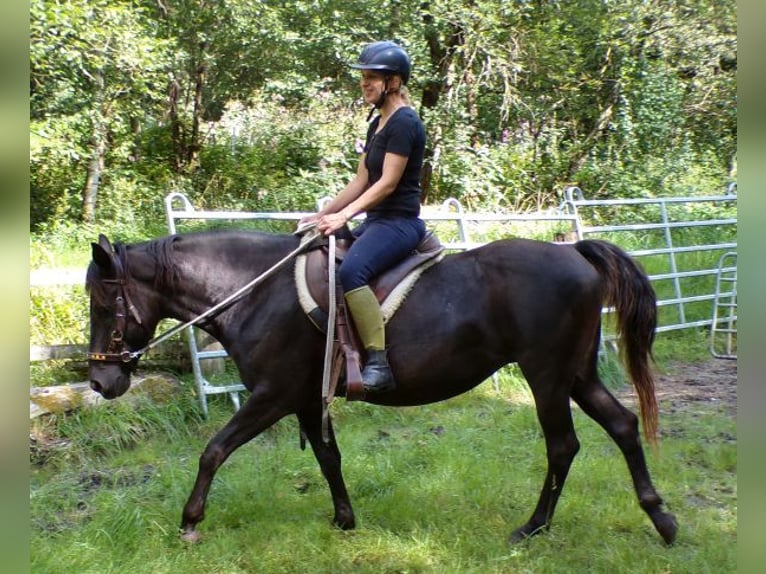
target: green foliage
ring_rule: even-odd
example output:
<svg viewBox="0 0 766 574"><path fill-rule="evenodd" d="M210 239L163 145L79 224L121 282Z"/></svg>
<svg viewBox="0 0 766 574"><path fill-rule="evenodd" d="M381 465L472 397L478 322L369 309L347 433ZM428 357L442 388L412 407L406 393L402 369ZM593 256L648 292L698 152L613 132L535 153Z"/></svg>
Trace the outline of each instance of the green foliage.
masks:
<svg viewBox="0 0 766 574"><path fill-rule="evenodd" d="M155 403L148 397L132 402L116 402L102 407L90 409L81 409L69 414L62 415L62 419L56 426L59 436L76 447L66 450L66 457L78 457L82 461L97 460L101 457L112 456L126 449L132 448L148 438L158 435L166 436L168 440L184 440L193 430L192 424L199 421L199 413L195 406L193 394L187 392L164 404ZM107 428L110 432L101 432Z"/></svg>
<svg viewBox="0 0 766 574"><path fill-rule="evenodd" d="M497 0L440 0L419 3L315 2L178 2L171 6L141 1L53 4L40 0L31 4L31 219L33 231L62 219L77 221L86 209L85 183L98 186L94 220L107 227L120 222L148 230L159 218L165 193L180 189L205 205L236 209L246 206L262 209L311 208L315 200L341 187L355 169L354 141L365 133L361 110L352 109L358 94L354 73L346 66L366 41L391 37L403 43L413 56L412 99L426 123L433 176L427 198L435 203L452 196L477 209L526 208L555 203L565 185L577 184L591 197L630 197L717 193L736 175L736 22L734 1L660 4L637 2L508 3ZM93 157L100 157L103 165L96 170Z"/></svg>
<svg viewBox="0 0 766 574"><path fill-rule="evenodd" d="M319 92L315 102L307 103L305 107L292 109L289 116L285 116L283 105L266 93L255 96L257 103L253 109L234 102L226 109L216 130L208 136L210 142L201 153L200 166L191 180L190 196L195 203L211 209L263 211L314 211L317 199L333 194L343 187L355 169L358 157L353 148L354 135L360 130L359 114L344 108L329 92Z"/></svg>
<svg viewBox="0 0 766 574"><path fill-rule="evenodd" d="M136 2L70 2L63 4L38 0L31 3L31 146L30 163L32 228L59 218L92 220L93 205L84 190L89 183L98 186L101 178L128 162L134 134L141 124L161 115L158 103L163 97L162 83L165 42L153 35L146 11Z"/></svg>
<svg viewBox="0 0 766 574"><path fill-rule="evenodd" d="M671 364L675 362L694 362L708 360L710 356L709 351L709 329L689 329L681 331L671 331L658 334L654 345L653 354L657 364L661 366Z"/></svg>
<svg viewBox="0 0 766 574"><path fill-rule="evenodd" d="M83 288L75 289L68 287L46 287L33 289L30 298L30 343L39 345L52 344L80 344L84 343L83 325L88 325L88 300Z"/></svg>

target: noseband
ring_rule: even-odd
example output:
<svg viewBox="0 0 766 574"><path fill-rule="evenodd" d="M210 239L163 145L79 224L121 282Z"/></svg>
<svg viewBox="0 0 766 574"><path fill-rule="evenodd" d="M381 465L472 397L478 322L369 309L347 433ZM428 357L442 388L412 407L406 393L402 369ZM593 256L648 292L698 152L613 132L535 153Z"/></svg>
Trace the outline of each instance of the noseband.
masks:
<svg viewBox="0 0 766 574"><path fill-rule="evenodd" d="M88 360L115 363L127 363L141 355L142 352L130 351L124 337L126 329L127 314L128 310L139 325L143 324L141 318L135 306L130 299L126 287L127 283L125 278L127 267L127 259L125 250L121 244L116 244L115 249L118 258L116 267L119 277L115 279L100 279L103 283L119 285L118 293L115 299L115 319L110 341L106 352L88 352Z"/></svg>

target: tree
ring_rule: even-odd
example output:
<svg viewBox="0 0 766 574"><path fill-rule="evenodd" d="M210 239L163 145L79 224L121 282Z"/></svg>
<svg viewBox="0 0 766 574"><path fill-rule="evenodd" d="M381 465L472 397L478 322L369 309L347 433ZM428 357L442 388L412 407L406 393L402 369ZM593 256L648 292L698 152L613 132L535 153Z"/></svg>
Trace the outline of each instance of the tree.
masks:
<svg viewBox="0 0 766 574"><path fill-rule="evenodd" d="M135 1L75 0L65 2L34 0L31 5L31 117L37 144L32 151L33 169L39 156L50 160L47 148L59 146L68 141L68 157L84 171L84 176L74 178L81 182L80 199L80 215L84 221L93 221L99 188L105 167L105 157L110 147L130 130L131 120L151 114L158 99L158 80L162 74L164 59L162 43L147 35L146 13Z"/></svg>
<svg viewBox="0 0 766 574"><path fill-rule="evenodd" d="M631 195L687 189L696 177L708 189L721 185L732 171L736 155L736 17L734 0L693 0L604 2L600 0L509 2L502 0L382 0L374 4L360 0L176 0L33 0L31 7L31 86L33 223L80 213L86 220L98 215L98 195L107 191L109 199L136 198L140 188L163 190L169 187L226 194L218 203L248 198L253 181L289 187L298 171L319 185L345 177L353 153L334 164L312 160L319 150L348 146L347 126L353 124L359 99L356 76L348 66L366 42L389 38L402 44L413 57L414 69L409 89L428 130L428 149L422 185L429 202L455 196L476 207L548 205L566 184L579 184L592 194ZM262 115L257 134L224 136L220 128L237 108L247 117L253 107ZM230 177L233 150L242 150L248 165L282 174ZM310 186L301 187L300 197L307 197ZM341 128L327 125L336 117ZM225 189L214 185L225 178Z"/></svg>

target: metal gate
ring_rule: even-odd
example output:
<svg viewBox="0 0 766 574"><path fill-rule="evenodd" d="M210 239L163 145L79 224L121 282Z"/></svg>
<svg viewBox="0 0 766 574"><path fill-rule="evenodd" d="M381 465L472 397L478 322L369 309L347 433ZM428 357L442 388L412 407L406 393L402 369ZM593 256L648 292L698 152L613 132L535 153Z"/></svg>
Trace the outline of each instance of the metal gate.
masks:
<svg viewBox="0 0 766 574"><path fill-rule="evenodd" d="M729 258L722 258L718 266L691 268L681 265L683 258L690 254L699 253L731 252L736 249L736 214L720 218L721 212L736 211L736 186L732 186L722 196L620 200L587 200L578 188L570 187L565 190L565 199L559 207L548 211L529 214L466 212L458 200L450 199L436 207L424 207L421 217L431 227L437 227L446 250L458 251L478 247L493 238L490 230L502 235L535 236L546 235L550 241L556 236L578 240L590 237L602 237L620 245L622 236L627 233L634 245L637 234L645 234L647 248L629 252L636 259L659 257L666 261L667 271L649 276L658 293L658 307L676 311L672 313L660 313L661 322L657 332L686 328L717 325L720 320L707 311L704 318L689 313L689 305L705 304L720 307L736 292L727 279L732 272L736 273L736 258L732 267ZM171 193L164 198L169 233L178 233L177 223L183 221L242 221L251 220L297 222L306 212L253 212L196 210L183 193ZM213 359L225 359L228 355L224 350L199 350L194 327L188 327L187 336L195 382L203 414L207 415L207 395L228 393L235 407L239 408L239 393L246 389L239 381L213 383L203 374L202 362ZM697 244L682 241L677 232L681 230L706 228L716 226L722 241L713 243ZM689 295L684 282L720 276L722 288L710 288L709 293ZM624 220L624 211L631 209L640 223L606 224L610 211ZM723 333L722 328L716 328L716 334ZM584 224L586 220L601 224ZM318 201L319 207L327 198ZM699 210L694 206L707 206Z"/></svg>
<svg viewBox="0 0 766 574"><path fill-rule="evenodd" d="M575 229L577 238L598 237L610 240L618 245L645 243L647 248L628 251L639 262L654 260L652 267L664 267L664 271L648 275L658 295L660 322L657 332L713 325L710 308L716 296L713 286L719 271L718 259L722 253L735 251L737 247L736 184L731 184L724 195L714 196L604 200L586 200L581 190L575 187L566 188L562 209L575 215ZM695 242L695 230L715 228L716 242ZM632 211L632 219L639 222L612 224L607 222L612 215L624 220L624 210ZM701 281L705 283L704 294L699 294ZM724 272L736 271L736 267L726 266ZM695 285L694 294L690 294L690 285ZM723 292L720 296L728 296L731 292ZM585 221L598 223L587 225ZM620 240L629 237L629 241Z"/></svg>
<svg viewBox="0 0 766 574"><path fill-rule="evenodd" d="M726 252L719 260L715 289L710 339L710 352L714 357L728 359L737 359L737 324L737 252Z"/></svg>

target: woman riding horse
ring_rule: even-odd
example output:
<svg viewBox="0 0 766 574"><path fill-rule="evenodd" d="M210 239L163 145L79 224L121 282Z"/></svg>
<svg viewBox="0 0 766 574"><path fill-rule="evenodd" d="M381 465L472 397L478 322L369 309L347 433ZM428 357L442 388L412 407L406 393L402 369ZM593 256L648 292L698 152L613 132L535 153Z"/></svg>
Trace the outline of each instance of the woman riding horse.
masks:
<svg viewBox="0 0 766 574"><path fill-rule="evenodd" d="M366 220L353 230L354 241L339 269L339 277L347 305L367 356L362 376L365 394L393 391L396 385L387 359L384 322L380 306L369 284L371 280L400 261L413 251L425 234L425 223L419 218L421 193L420 178L426 139L424 126L416 113L410 106L405 87L410 75L411 65L407 52L393 42L384 41L373 43L365 47L353 68L361 70L361 85L364 100L380 112L369 125L364 150L355 175L345 188L319 212L302 220L301 224L316 222L318 230L327 235L339 231L357 214L366 212Z"/></svg>

